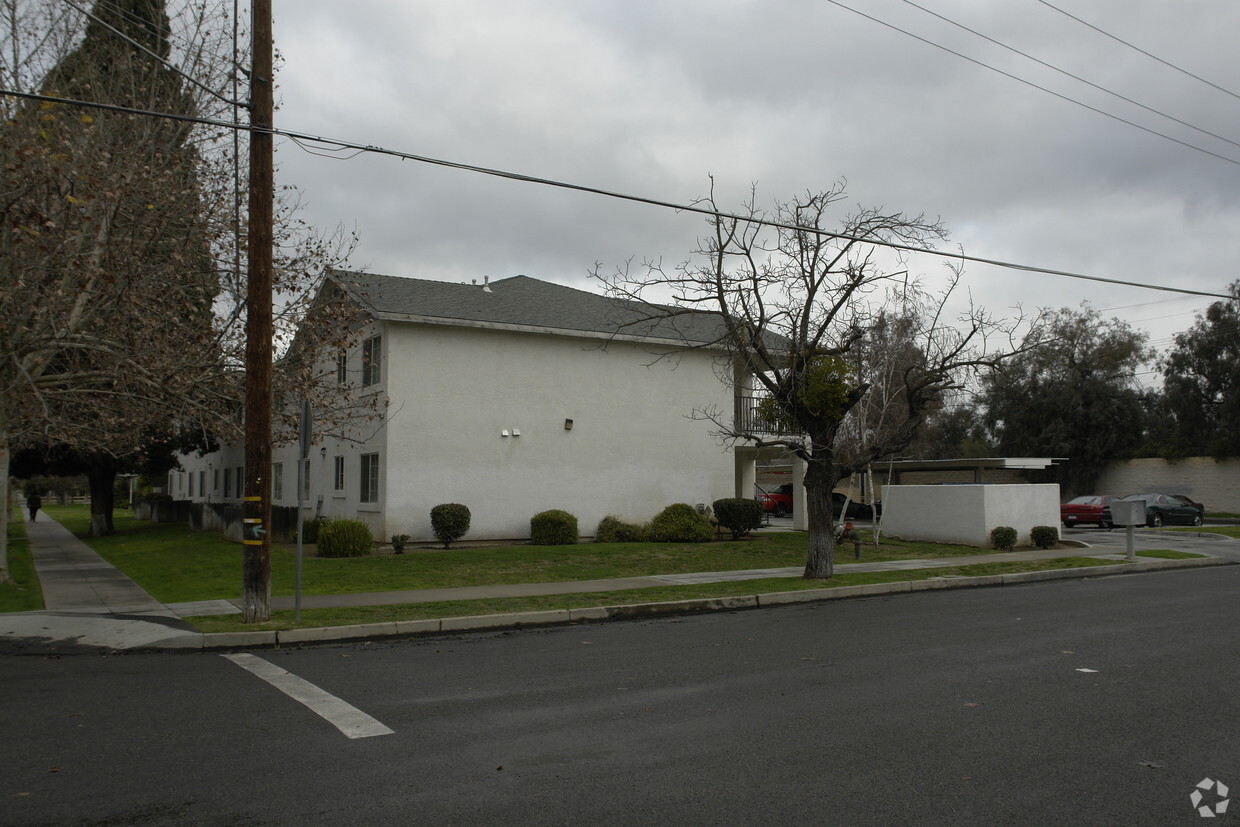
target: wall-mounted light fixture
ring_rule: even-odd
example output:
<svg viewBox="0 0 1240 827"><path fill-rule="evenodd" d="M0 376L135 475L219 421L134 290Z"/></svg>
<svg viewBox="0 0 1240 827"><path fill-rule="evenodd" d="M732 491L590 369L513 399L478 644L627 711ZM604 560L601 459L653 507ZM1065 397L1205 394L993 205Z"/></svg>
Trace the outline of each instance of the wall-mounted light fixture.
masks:
<svg viewBox="0 0 1240 827"><path fill-rule="evenodd" d="M573 425L574 421L570 418L566 418L564 422L564 428L566 431L570 431L573 429Z"/></svg>
<svg viewBox="0 0 1240 827"><path fill-rule="evenodd" d="M321 458L325 459L327 451L325 446L324 446L320 448L320 452Z"/></svg>

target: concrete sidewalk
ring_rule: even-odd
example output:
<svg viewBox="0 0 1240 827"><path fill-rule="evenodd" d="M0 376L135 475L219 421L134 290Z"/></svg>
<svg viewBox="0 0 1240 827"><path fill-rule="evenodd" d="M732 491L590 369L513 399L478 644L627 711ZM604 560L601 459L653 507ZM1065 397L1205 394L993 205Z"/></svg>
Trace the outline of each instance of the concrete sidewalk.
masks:
<svg viewBox="0 0 1240 827"><path fill-rule="evenodd" d="M836 563L837 573L933 569L964 565L1081 556L1098 557L1099 568L1073 569L981 577L924 580L768 594L597 608L384 623L342 627L306 628L277 632L201 633L181 618L217 614L240 614L240 601L219 600L163 605L46 514L36 523L26 523L31 552L45 598L44 611L0 614L0 652L20 654L245 647L488 628L502 628L707 610L725 610L790 602L975 585L992 585L1157 569L1225 564L1231 561L1209 557L1178 561L1139 558L1137 564L1115 565L1124 557L1111 549L1038 550L874 563ZM302 608L334 608L626 590L681 584L723 582L800 576L802 567L737 571L685 573L586 581L570 581L330 595L303 595ZM273 597L272 609L293 609L292 597Z"/></svg>
<svg viewBox="0 0 1240 827"><path fill-rule="evenodd" d="M201 639L201 633L157 600L45 513L34 522L26 522L27 537L44 599L44 611L0 614L0 644L6 652L54 651L59 652L137 649L175 647Z"/></svg>

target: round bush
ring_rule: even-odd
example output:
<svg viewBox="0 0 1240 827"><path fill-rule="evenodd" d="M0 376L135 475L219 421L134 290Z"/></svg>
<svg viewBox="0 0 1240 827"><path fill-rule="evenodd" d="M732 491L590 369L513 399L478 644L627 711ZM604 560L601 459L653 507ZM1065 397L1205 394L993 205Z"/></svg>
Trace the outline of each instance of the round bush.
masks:
<svg viewBox="0 0 1240 827"><path fill-rule="evenodd" d="M1015 528L1004 526L994 528L990 534L991 545L996 549L1002 551L1012 551L1019 536Z"/></svg>
<svg viewBox="0 0 1240 827"><path fill-rule="evenodd" d="M756 499L726 498L714 501L712 508L717 522L722 526L730 530L734 539L739 538L747 534L752 530L761 527L763 518L763 505Z"/></svg>
<svg viewBox="0 0 1240 827"><path fill-rule="evenodd" d="M368 526L363 522L356 520L333 520L324 523L319 527L318 534L317 552L319 557L343 558L368 555L372 550L373 537Z"/></svg>
<svg viewBox="0 0 1240 827"><path fill-rule="evenodd" d="M530 521L531 535L531 543L535 545L550 545L577 544L579 537L578 526L576 517L565 511L553 509L536 514Z"/></svg>
<svg viewBox="0 0 1240 827"><path fill-rule="evenodd" d="M1059 533L1057 528L1053 526L1036 526L1031 529L1031 540L1034 546L1040 549L1048 549L1053 547L1059 542Z"/></svg>
<svg viewBox="0 0 1240 827"><path fill-rule="evenodd" d="M625 522L614 516L608 514L599 523L596 531L595 542L600 543L624 543L637 542L641 540L643 530L641 526Z"/></svg>
<svg viewBox="0 0 1240 827"><path fill-rule="evenodd" d="M320 529L329 521L325 518L321 517L316 517L312 519L303 521L303 543L310 544L317 544Z"/></svg>
<svg viewBox="0 0 1240 827"><path fill-rule="evenodd" d="M448 548L451 542L464 536L469 531L471 516L471 512L467 506L457 503L445 503L433 507L430 514L432 530L436 538L442 543L444 548Z"/></svg>
<svg viewBox="0 0 1240 827"><path fill-rule="evenodd" d="M714 537L714 528L706 517L700 514L690 505L683 503L676 503L668 506L651 521L646 530L647 537L653 542L708 542Z"/></svg>

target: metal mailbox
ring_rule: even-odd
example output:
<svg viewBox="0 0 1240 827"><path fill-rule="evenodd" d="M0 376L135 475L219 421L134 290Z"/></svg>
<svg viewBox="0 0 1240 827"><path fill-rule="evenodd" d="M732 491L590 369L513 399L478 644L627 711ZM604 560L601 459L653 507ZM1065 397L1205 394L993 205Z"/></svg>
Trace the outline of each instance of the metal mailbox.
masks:
<svg viewBox="0 0 1240 827"><path fill-rule="evenodd" d="M1127 526L1144 525L1146 521L1145 510L1145 502L1141 500L1117 500L1110 503L1110 509L1113 524L1119 526Z"/></svg>

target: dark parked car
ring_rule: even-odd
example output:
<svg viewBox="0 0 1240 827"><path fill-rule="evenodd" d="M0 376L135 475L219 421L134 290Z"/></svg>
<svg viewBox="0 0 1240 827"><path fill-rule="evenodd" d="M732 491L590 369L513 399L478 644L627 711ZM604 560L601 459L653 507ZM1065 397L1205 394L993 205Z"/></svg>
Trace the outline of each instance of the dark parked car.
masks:
<svg viewBox="0 0 1240 827"><path fill-rule="evenodd" d="M1087 523L1096 524L1104 528L1111 528L1110 520L1104 521L1103 516L1104 508L1118 498L1113 495L1086 495L1077 497L1060 505L1060 517L1064 526L1070 528L1079 523Z"/></svg>
<svg viewBox="0 0 1240 827"><path fill-rule="evenodd" d="M872 505L851 500L848 504L847 513L845 519L872 519L876 513L882 515L881 502ZM840 519L846 497L843 493L832 492L832 511L834 519Z"/></svg>
<svg viewBox="0 0 1240 827"><path fill-rule="evenodd" d="M1181 495L1171 495L1156 493L1143 493L1129 495L1120 499L1124 501L1144 501L1146 525L1150 527L1159 527L1165 524L1202 525L1204 517L1204 507ZM1104 509L1104 517L1109 523L1111 520L1110 505Z"/></svg>

